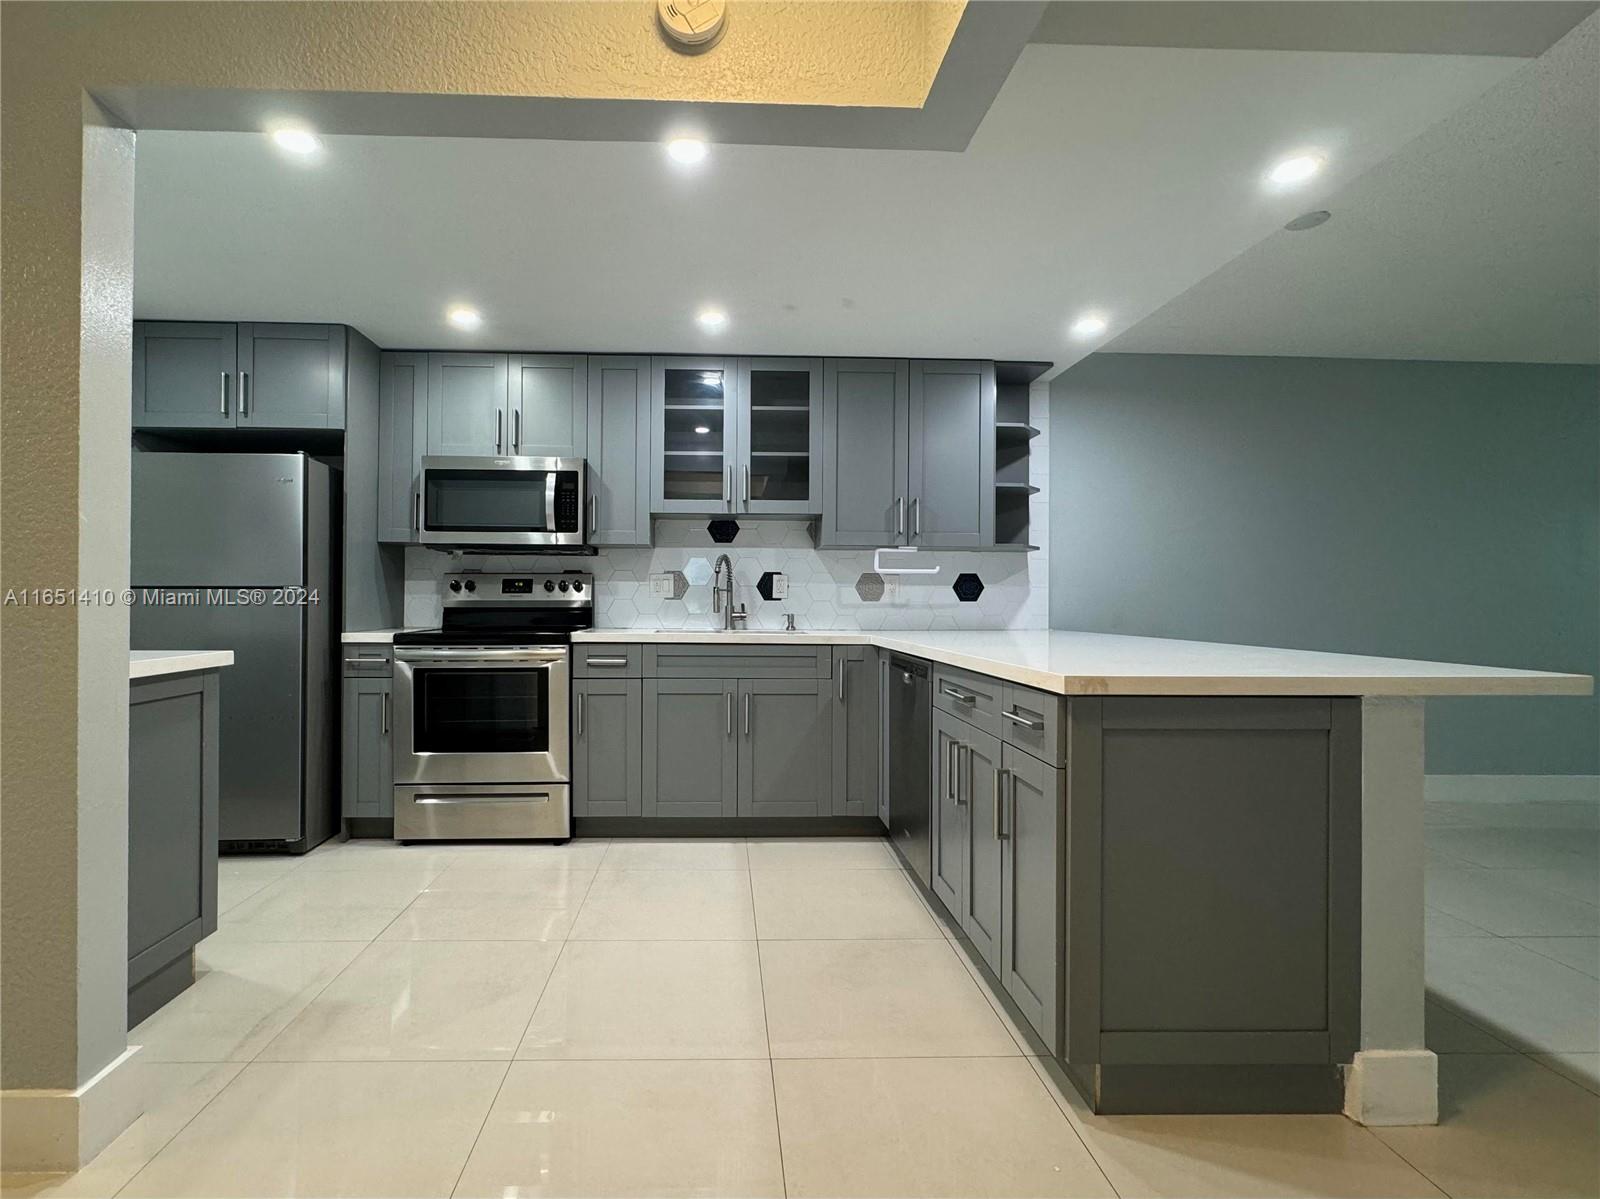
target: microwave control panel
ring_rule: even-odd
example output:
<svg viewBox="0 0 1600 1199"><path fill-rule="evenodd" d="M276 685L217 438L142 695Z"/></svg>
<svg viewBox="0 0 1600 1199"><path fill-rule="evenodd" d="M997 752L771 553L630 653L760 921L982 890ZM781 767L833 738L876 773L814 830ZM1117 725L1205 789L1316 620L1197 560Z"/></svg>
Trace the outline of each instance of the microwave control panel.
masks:
<svg viewBox="0 0 1600 1199"><path fill-rule="evenodd" d="M552 522L554 531L561 533L576 533L581 531L581 506L579 492L579 477L576 473L564 471L556 475L555 508Z"/></svg>

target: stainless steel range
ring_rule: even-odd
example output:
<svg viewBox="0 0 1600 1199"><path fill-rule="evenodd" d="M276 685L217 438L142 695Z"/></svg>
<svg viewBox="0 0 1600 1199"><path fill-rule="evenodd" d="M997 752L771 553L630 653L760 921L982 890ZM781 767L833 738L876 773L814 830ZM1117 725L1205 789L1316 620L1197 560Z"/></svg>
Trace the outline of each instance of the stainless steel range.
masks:
<svg viewBox="0 0 1600 1199"><path fill-rule="evenodd" d="M593 579L588 573L553 574L464 573L447 576L441 628L397 634L395 641L394 834L398 840L471 839L567 839L571 834L569 710L571 633L593 626Z"/></svg>

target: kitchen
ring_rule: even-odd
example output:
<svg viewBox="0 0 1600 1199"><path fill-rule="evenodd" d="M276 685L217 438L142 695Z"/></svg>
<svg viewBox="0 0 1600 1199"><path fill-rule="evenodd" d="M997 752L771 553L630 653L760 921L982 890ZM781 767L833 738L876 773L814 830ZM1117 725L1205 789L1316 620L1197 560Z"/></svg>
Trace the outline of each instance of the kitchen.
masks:
<svg viewBox="0 0 1600 1199"><path fill-rule="evenodd" d="M1164 178L1200 202L1249 186L1249 220L1202 214L1166 237L1158 270L1104 211L1083 240L1113 246L1039 316L1039 270L982 271L966 247L932 240L976 294L939 317L906 300L929 276L874 288L902 240L873 255L847 223L781 251L763 245L836 183L878 177L914 196L942 158L1027 198L979 256L1011 264L1048 215L1036 198L1101 152L1049 141L1030 117L1069 52L1089 71L1095 41L1035 32L966 152L952 155L715 138L532 141L330 133L310 120L259 133L140 132L131 357L130 650L178 655L163 667L194 769L175 787L172 725L135 721L129 738L128 1042L172 1090L151 1112L194 1119L96 1166L126 1194L249 1193L1111 1193L1202 1188L1198 1161L1232 1135L1218 1190L1455 1190L1439 1146L1479 1146L1448 1073L1474 1054L1507 1060L1560 1128L1592 1111L1582 1040L1504 1040L1437 989L1433 822L1504 808L1439 806L1434 780L1540 772L1438 767L1498 721L1548 724L1552 779L1592 776L1573 731L1592 717L1592 656L1571 626L1528 601L1538 652L1478 634L1454 657L1423 633L1316 623L1273 638L1235 584L1215 625L1199 623L1216 579L1136 548L1171 530L1228 566L1217 522L1275 504L1262 492L1185 514L1181 446L1095 440L1111 419L1139 421L1134 368L1188 370L1168 395L1205 395L1204 362L1378 360L1462 366L1463 354L1291 347L1242 349L1183 304L1288 240L1336 236L1371 179L1456 118L1481 128L1525 75L1568 83L1595 47L1592 15L1523 57L1328 53L1287 105L1340 112L1346 140L1311 154L1280 136ZM1512 349L1480 360L1507 371L1592 430L1593 357ZM355 1161L335 1161L284 1129L333 1120L372 1087L406 1097ZM1197 106L1209 137L1247 140L1206 55L1257 55L1265 88L1278 50L1168 49L1218 90ZM1591 939L1585 873L1556 924L1492 935L1574 943ZM542 284L506 249L525 203L568 235L535 244ZM1540 1184L1563 1192L1595 1153L1577 1134L1549 1153ZM1188 586L1195 600L1155 616L1074 618L1075 605L1139 606ZM1323 557L1360 578L1373 524L1350 523ZM663 194L675 215L717 214L680 245L644 220ZM1158 1115L1179 1139L1133 1161L1114 1142ZM1568 549L1529 568L1526 592L1543 590L1593 557ZM948 209L902 210L918 236L972 219L957 191ZM1328 580L1352 611L1399 611L1404 602ZM1566 456L1548 472L1552 511L1578 512ZM1210 478L1257 468L1191 436ZM1329 501L1280 478L1277 502L1300 519ZM1563 782L1549 811L1583 821L1587 792ZM1129 170L1178 146L1176 131L1116 160ZM471 231L441 233L440 214L482 201ZM1501 1051L1439 1048L1437 1021ZM827 164L779 209L782 172ZM1510 559L1535 520L1502 528L1491 553ZM1272 575L1291 555L1258 541L1246 560ZM493 169L520 181L507 196L473 197ZM1531 420L1527 452L1547 454L1555 437ZM821 252L840 280L813 281L806 259ZM1020 293L993 322L975 317L1011 287ZM1124 178L1087 198L1133 201Z"/></svg>

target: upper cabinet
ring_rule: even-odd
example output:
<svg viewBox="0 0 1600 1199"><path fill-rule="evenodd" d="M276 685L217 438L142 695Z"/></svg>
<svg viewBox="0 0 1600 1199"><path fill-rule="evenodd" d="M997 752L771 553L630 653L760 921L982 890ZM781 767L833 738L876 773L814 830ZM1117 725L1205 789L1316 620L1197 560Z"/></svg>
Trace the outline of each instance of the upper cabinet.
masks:
<svg viewBox="0 0 1600 1199"><path fill-rule="evenodd" d="M587 443L587 357L580 355L562 355L435 352L428 354L427 412L425 454L439 456L491 456L584 457Z"/></svg>
<svg viewBox="0 0 1600 1199"><path fill-rule="evenodd" d="M524 354L509 357L508 450L513 455L536 457L586 457L587 449L588 358L582 355Z"/></svg>
<svg viewBox="0 0 1600 1199"><path fill-rule="evenodd" d="M825 492L818 535L819 546L868 548L902 544L906 531L909 401L907 361L887 359L827 359L823 373L823 447Z"/></svg>
<svg viewBox="0 0 1600 1199"><path fill-rule="evenodd" d="M420 533L420 503L419 478L420 460L427 435L427 404L428 354L422 353L385 353L381 356L378 455L378 537L381 542L413 543Z"/></svg>
<svg viewBox="0 0 1600 1199"><path fill-rule="evenodd" d="M821 362L815 359L658 357L652 361L653 449L651 505L653 512L701 515L729 514L814 515L822 509L822 449Z"/></svg>
<svg viewBox="0 0 1600 1199"><path fill-rule="evenodd" d="M507 354L437 352L428 354L428 372L426 418L426 441L421 453L432 456L495 456L509 453L508 430L509 373Z"/></svg>
<svg viewBox="0 0 1600 1199"><path fill-rule="evenodd" d="M940 360L910 363L906 544L922 548L981 548L994 544L995 378L993 362Z"/></svg>
<svg viewBox="0 0 1600 1199"><path fill-rule="evenodd" d="M643 356L591 356L588 361L587 451L589 511L586 518L590 544L613 546L650 544L650 358Z"/></svg>
<svg viewBox="0 0 1600 1199"><path fill-rule="evenodd" d="M271 430L338 430L344 428L348 338L344 325L172 322L135 322L133 350L132 423L135 430L205 430L239 428Z"/></svg>

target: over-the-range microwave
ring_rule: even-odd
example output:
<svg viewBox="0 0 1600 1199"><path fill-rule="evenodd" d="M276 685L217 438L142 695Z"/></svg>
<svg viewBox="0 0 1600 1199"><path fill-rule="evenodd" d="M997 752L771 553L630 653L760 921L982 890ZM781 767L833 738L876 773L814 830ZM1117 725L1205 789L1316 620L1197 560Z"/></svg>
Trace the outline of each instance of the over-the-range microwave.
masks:
<svg viewBox="0 0 1600 1199"><path fill-rule="evenodd" d="M585 459L509 456L424 456L413 515L421 544L536 548L585 546L587 505Z"/></svg>

